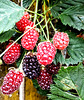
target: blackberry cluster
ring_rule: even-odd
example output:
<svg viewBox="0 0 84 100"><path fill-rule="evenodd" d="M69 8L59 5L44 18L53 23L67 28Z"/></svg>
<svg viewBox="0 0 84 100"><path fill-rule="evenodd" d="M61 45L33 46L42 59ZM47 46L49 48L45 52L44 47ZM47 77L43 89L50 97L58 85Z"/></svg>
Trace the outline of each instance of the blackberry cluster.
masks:
<svg viewBox="0 0 84 100"><path fill-rule="evenodd" d="M60 64L59 62L56 66L54 63L50 63L52 64L46 65L46 70L51 74L57 74L60 68Z"/></svg>
<svg viewBox="0 0 84 100"><path fill-rule="evenodd" d="M50 88L50 84L54 83L53 82L52 77L52 75L48 73L46 69L42 70L41 71L39 77L37 79L38 83L42 89L43 90L49 90Z"/></svg>
<svg viewBox="0 0 84 100"><path fill-rule="evenodd" d="M26 54L23 60L23 68L24 72L29 79L35 79L39 76L40 70L40 66L41 66L38 61L36 55L32 54L34 53L29 53L27 56Z"/></svg>

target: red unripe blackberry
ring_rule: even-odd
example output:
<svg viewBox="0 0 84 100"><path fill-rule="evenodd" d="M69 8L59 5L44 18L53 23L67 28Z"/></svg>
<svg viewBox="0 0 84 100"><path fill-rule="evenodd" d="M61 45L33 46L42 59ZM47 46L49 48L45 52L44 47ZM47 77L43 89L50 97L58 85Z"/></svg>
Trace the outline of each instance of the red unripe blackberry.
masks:
<svg viewBox="0 0 84 100"><path fill-rule="evenodd" d="M27 29L23 32L26 33L22 38L21 41L22 47L28 50L33 50L38 40L39 34L35 29L30 29L32 30ZM28 30L29 30L29 31L28 32Z"/></svg>
<svg viewBox="0 0 84 100"><path fill-rule="evenodd" d="M41 43L40 43L37 48L37 58L40 64L47 65L47 64L51 64L55 56L56 52L56 50L54 46L51 42L46 41Z"/></svg>
<svg viewBox="0 0 84 100"><path fill-rule="evenodd" d="M21 84L21 83L23 80L23 76L22 72L17 71L13 70L10 70L4 78L3 85L1 86L1 90L3 94L7 94L7 95L11 94L18 89Z"/></svg>
<svg viewBox="0 0 84 100"><path fill-rule="evenodd" d="M50 64L45 66L47 71L51 74L57 74L60 68L60 64L59 63L56 65L53 63Z"/></svg>
<svg viewBox="0 0 84 100"><path fill-rule="evenodd" d="M29 53L27 56L26 54L23 60L23 68L24 72L29 79L36 79L38 76L40 72L40 66L41 66L38 61L36 55L32 54L34 53Z"/></svg>
<svg viewBox="0 0 84 100"><path fill-rule="evenodd" d="M53 82L52 79L52 75L48 73L46 69L42 69L44 70L41 70L39 77L37 79L38 83L43 90L49 90L50 88L50 84L54 83Z"/></svg>
<svg viewBox="0 0 84 100"><path fill-rule="evenodd" d="M67 34L67 33L62 32L58 32L54 35L53 39L53 43L56 48L60 50L63 50L68 46L69 42L69 38Z"/></svg>
<svg viewBox="0 0 84 100"><path fill-rule="evenodd" d="M21 49L20 44L16 43L11 47L10 48L5 54L4 53L3 59L6 64L11 64L15 62L20 56L20 51ZM6 50L11 44L13 43L9 43L6 47Z"/></svg>
<svg viewBox="0 0 84 100"><path fill-rule="evenodd" d="M16 24L17 28L19 31L24 32L26 27L29 26L33 27L34 26L34 22L31 21L27 19L23 18L21 18Z"/></svg>
<svg viewBox="0 0 84 100"><path fill-rule="evenodd" d="M29 13L28 12L24 12L24 16L23 14L22 18L29 19L30 17Z"/></svg>

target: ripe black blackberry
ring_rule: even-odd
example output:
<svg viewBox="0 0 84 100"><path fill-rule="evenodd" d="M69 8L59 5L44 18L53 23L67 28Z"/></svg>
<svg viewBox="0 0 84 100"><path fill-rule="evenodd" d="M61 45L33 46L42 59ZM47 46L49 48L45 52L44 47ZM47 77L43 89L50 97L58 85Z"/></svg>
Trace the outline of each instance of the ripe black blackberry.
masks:
<svg viewBox="0 0 84 100"><path fill-rule="evenodd" d="M26 55L25 56L23 60L23 68L24 72L29 79L36 79L38 76L40 72L40 66L41 66L38 61L36 55L32 53L30 53Z"/></svg>
<svg viewBox="0 0 84 100"><path fill-rule="evenodd" d="M51 74L57 74L60 68L60 64L59 62L56 66L54 63L50 63L52 64L46 65L46 70Z"/></svg>
<svg viewBox="0 0 84 100"><path fill-rule="evenodd" d="M49 90L50 88L50 84L54 83L53 82L52 79L52 75L48 73L46 69L44 69L40 71L40 74L38 78L37 79L38 83L42 89L43 90Z"/></svg>

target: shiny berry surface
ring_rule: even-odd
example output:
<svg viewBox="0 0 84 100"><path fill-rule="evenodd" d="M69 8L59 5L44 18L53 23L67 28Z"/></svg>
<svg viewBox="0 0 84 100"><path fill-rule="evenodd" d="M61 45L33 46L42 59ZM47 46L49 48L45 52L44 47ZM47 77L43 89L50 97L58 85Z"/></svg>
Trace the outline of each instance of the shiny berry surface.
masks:
<svg viewBox="0 0 84 100"><path fill-rule="evenodd" d="M21 48L19 44L17 43L16 43L11 47L10 48L5 54L4 53L3 59L6 64L11 64L15 62L20 56L20 52ZM6 50L11 44L13 43L9 43L6 47Z"/></svg>
<svg viewBox="0 0 84 100"><path fill-rule="evenodd" d="M34 55L31 53L27 55L26 54L23 60L23 68L24 72L29 79L35 79L39 76L40 70L40 66L41 66L38 62L36 55Z"/></svg>
<svg viewBox="0 0 84 100"><path fill-rule="evenodd" d="M47 64L51 64L55 56L56 52L56 50L53 44L50 42L45 41L45 42L40 43L37 48L37 58L40 64L47 65Z"/></svg>
<svg viewBox="0 0 84 100"><path fill-rule="evenodd" d="M38 83L41 88L41 89L45 90L49 90L50 88L50 84L54 83L53 82L52 79L52 75L48 73L46 69L42 70L41 71L39 77L37 79Z"/></svg>
<svg viewBox="0 0 84 100"><path fill-rule="evenodd" d="M21 83L23 80L23 76L22 72L17 71L13 70L10 70L4 78L3 85L1 86L1 90L3 94L7 94L7 95L11 94L18 89L21 84Z"/></svg>
<svg viewBox="0 0 84 100"><path fill-rule="evenodd" d="M59 63L56 65L53 63L50 64L45 66L47 71L51 74L57 74L60 68L60 64Z"/></svg>
<svg viewBox="0 0 84 100"><path fill-rule="evenodd" d="M26 33L22 38L21 41L22 47L28 50L33 50L38 40L39 34L35 29L30 29L32 30L27 29L23 32ZM28 32L28 30L29 30L29 31Z"/></svg>
<svg viewBox="0 0 84 100"><path fill-rule="evenodd" d="M53 43L56 48L60 50L63 50L68 46L69 42L69 38L67 34L67 33L62 32L58 32L54 35L53 39Z"/></svg>
<svg viewBox="0 0 84 100"><path fill-rule="evenodd" d="M33 27L34 25L35 24L31 21L27 19L23 18L21 18L16 24L18 30L22 32L24 32L26 27L29 26Z"/></svg>

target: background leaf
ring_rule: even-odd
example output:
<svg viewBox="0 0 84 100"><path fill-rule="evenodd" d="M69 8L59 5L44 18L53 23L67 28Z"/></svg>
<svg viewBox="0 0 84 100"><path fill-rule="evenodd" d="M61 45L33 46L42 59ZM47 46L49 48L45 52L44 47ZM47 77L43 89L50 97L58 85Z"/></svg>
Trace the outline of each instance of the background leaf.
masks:
<svg viewBox="0 0 84 100"><path fill-rule="evenodd" d="M19 6L13 2L9 0L0 0L0 33L3 32L7 31L12 28L13 28L16 22L23 16L24 12L24 8Z"/></svg>
<svg viewBox="0 0 84 100"><path fill-rule="evenodd" d="M84 1L82 0L59 0L55 5L51 7L51 12L53 16L53 17L58 18L60 18L63 24L66 25L72 26L74 28L78 30L84 29Z"/></svg>
<svg viewBox="0 0 84 100"><path fill-rule="evenodd" d="M0 42L2 43L9 40L15 32L15 29L11 29L11 30L5 32L1 34L0 35Z"/></svg>
<svg viewBox="0 0 84 100"><path fill-rule="evenodd" d="M55 100L56 97L56 100L84 100L84 94L83 96L84 90L84 83L83 85L84 81L84 68L82 64L77 65L79 66L74 66L74 67L72 66L65 69L62 67L60 71L59 69L59 72L56 76L58 77L54 79L55 84L52 84L50 89L51 93L52 94L48 94L48 98L52 100Z"/></svg>
<svg viewBox="0 0 84 100"><path fill-rule="evenodd" d="M75 28L79 30L84 29L84 4L83 6L79 6L71 7L63 12L59 17L64 25L68 25L67 24L70 26L74 26L72 27Z"/></svg>
<svg viewBox="0 0 84 100"><path fill-rule="evenodd" d="M23 7L27 8L30 4L31 4L32 0L23 0Z"/></svg>

